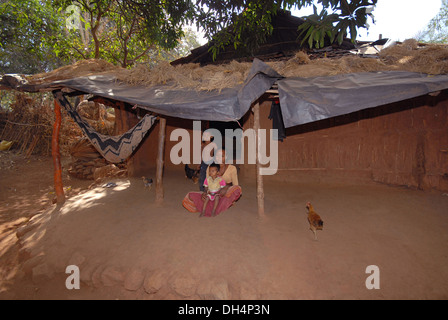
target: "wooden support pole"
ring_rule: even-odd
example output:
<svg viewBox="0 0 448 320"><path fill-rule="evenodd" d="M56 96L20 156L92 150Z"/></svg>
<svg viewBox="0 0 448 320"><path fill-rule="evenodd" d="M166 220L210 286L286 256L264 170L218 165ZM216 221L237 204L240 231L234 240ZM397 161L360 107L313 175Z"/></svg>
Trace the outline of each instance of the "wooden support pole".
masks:
<svg viewBox="0 0 448 320"><path fill-rule="evenodd" d="M57 99L55 99L54 107L55 117L55 121L53 126L52 141L52 154L54 169L54 185L56 197L56 202L59 206L65 202L65 197L63 188L62 177L62 171L60 151L59 140L59 136L62 119L61 112L61 107Z"/></svg>
<svg viewBox="0 0 448 320"><path fill-rule="evenodd" d="M257 189L258 213L260 218L265 218L264 203L264 192L263 177L260 173L261 165L259 159L259 155L261 148L261 139L259 134L260 124L260 106L258 100L253 107L254 115L254 129L256 137L257 143L256 142L257 147L256 156L256 169Z"/></svg>
<svg viewBox="0 0 448 320"><path fill-rule="evenodd" d="M162 204L164 199L163 180L164 158L165 147L166 127L166 118L159 118L159 123L158 152L156 164L156 179L155 200L156 204Z"/></svg>

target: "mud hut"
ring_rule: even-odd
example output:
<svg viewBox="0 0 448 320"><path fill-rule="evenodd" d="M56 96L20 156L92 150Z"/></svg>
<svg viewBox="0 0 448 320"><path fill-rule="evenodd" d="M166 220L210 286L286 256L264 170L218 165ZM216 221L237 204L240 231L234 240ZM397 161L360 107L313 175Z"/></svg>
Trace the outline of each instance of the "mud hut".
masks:
<svg viewBox="0 0 448 320"><path fill-rule="evenodd" d="M425 190L434 189L444 192L448 190L447 169L447 95L445 90L447 67L447 48L442 46L418 44L412 39L385 49L373 57L363 57L340 48L327 48L328 59L318 52L296 51L291 57L282 52L281 59L267 58L265 63L281 76L258 99L260 107L260 128L268 130L274 128L281 129L283 138L278 147L278 169L276 174L263 177L264 179L289 180L333 180L351 182L370 180L397 186L403 186ZM252 64L238 60L221 64L210 64L197 60L197 64L182 65L187 69L193 66L202 72L201 79L211 79L215 76L219 81L208 81L206 85L212 86L204 90L223 90L222 84L243 82ZM226 129L254 128L254 114L248 111L241 118L228 121L202 120L202 128L216 128L222 132ZM152 146L156 145L157 135L150 135L147 142L137 151L135 160L142 166L155 163L156 153ZM178 127L193 130L192 120L169 117L167 124L167 137ZM255 165L239 164L241 175L255 177ZM283 122L282 129L271 116L274 109L273 104L279 104ZM167 139L165 156L167 169L179 167L169 161L169 152L175 143ZM190 85L197 90L202 85L194 84L180 84L181 78L173 76L179 86ZM176 62L163 68L176 70L181 66ZM154 159L148 163L142 159Z"/></svg>
<svg viewBox="0 0 448 320"><path fill-rule="evenodd" d="M354 47L347 48L330 46L322 50L305 52L298 49L298 40L288 40L291 29L279 24L277 29L286 30L286 41L277 30L266 45L250 57L240 57L238 53L225 51L212 64L206 46L195 50L186 58L150 69L145 66L137 66L131 70L125 70L97 60L84 61L44 74L30 76L5 75L0 80L0 88L31 92L42 91L54 91L57 120L60 104L65 107L97 148L117 160L129 162L131 175L137 175L157 167L156 180L158 199L163 199L162 170L179 167L170 160L170 151L176 142L170 141L171 132L177 128L184 128L193 135L193 121L201 121L202 129L213 127L220 130L242 128L278 129L282 135L278 150L278 171L265 179L335 179L346 181L365 179L396 185L427 189L448 190L447 156L448 136L447 127L448 49L442 46L420 44L411 40L383 50L375 57L365 57L357 53ZM120 137L115 139L99 136L84 124L67 97L90 94L91 100L115 107L115 119ZM246 164L239 164L241 174L257 176L259 207L263 213L263 179L260 175L261 164ZM58 156L57 148L58 124L55 123L53 145L56 168ZM289 18L289 24L300 23L300 19Z"/></svg>

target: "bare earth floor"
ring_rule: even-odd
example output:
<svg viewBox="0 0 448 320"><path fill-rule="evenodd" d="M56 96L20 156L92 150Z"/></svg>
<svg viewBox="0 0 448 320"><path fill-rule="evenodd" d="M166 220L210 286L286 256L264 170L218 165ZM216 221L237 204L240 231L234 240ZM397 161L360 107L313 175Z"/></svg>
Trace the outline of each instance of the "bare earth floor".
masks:
<svg viewBox="0 0 448 320"><path fill-rule="evenodd" d="M170 170L165 171L165 203L159 207L154 204L154 190L145 190L140 179L114 180L118 187L86 189L90 182L64 179L70 196L62 208L50 203L52 184L52 159L35 157L25 160L11 153L1 153L0 184L0 299L283 299L448 299L448 197L440 192L426 192L376 184L338 185L319 182L314 184L265 182L266 220L258 217L254 181L242 179L243 196L233 207L215 218L199 218L182 207L181 202L187 192L198 188L184 177L182 171ZM318 232L318 241L314 241L307 220L305 205L310 200L324 221L324 230ZM77 265L81 273L81 290L66 289L67 265ZM379 267L380 289L366 289L366 268L371 265Z"/></svg>

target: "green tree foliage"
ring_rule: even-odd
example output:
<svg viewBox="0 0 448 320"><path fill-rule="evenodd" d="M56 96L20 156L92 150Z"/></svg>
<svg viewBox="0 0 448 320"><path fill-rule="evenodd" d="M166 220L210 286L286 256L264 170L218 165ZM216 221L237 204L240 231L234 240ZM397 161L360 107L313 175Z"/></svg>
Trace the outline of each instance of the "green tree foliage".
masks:
<svg viewBox="0 0 448 320"><path fill-rule="evenodd" d="M35 73L49 71L60 66L83 59L100 58L125 67L131 66L136 63L156 59L178 59L180 54L184 54L187 47L190 49L198 43L191 32L187 35L183 30L183 24L191 19L193 11L190 2L174 1L139 1L103 0L22 0L10 1L0 0L0 73Z"/></svg>
<svg viewBox="0 0 448 320"><path fill-rule="evenodd" d="M136 1L130 2L120 1L116 1L111 15L110 24L114 29L110 34L109 43L116 43L118 50L108 50L110 55L111 60L120 61L123 68L136 62L145 60L145 56L149 57L157 55L157 60L166 59L171 56L173 59L181 57L174 55L182 50L173 50L186 42L196 45L197 41L191 31L187 34L184 30L183 25L191 20L191 9L188 2L176 1L165 1L161 2L153 1Z"/></svg>
<svg viewBox="0 0 448 320"><path fill-rule="evenodd" d="M305 23L299 27L300 34L303 38L302 43L307 42L310 48L315 47L319 48L324 47L326 36L329 40L331 44L336 41L341 44L344 38L349 34L353 43L356 39L359 28L368 28L368 18L374 19L372 12L373 8L376 4L378 0L355 0L351 1L341 0L320 0L317 2L323 5L322 11L318 14L316 6L314 6L314 13L305 18ZM327 10L331 10L331 15Z"/></svg>
<svg viewBox="0 0 448 320"><path fill-rule="evenodd" d="M179 39L184 37L183 24L191 20L193 10L189 1L143 1L135 0L131 1L111 0L54 0L54 5L62 7L67 13L68 19L76 14L80 14L79 22L72 32L77 33L80 40L72 45L79 58L101 58L111 61L124 67L130 66L144 59L150 51L170 50L177 46ZM73 12L73 6L80 9L80 13Z"/></svg>
<svg viewBox="0 0 448 320"><path fill-rule="evenodd" d="M168 0L158 1L135 0L0 0L0 73L18 72L23 73L32 73L48 71L58 66L82 59L95 58L102 58L127 68L138 62L147 62L151 59L174 59L183 49L177 49L184 41L185 34L183 26L192 23L204 30L206 35L213 43L211 50L214 56L225 46L232 44L237 48L245 47L249 52L265 41L273 29L270 19L281 9L302 8L316 3L323 5L323 10L305 18L305 22L301 27L302 39L311 47L322 47L325 39L340 42L349 32L353 41L356 37L358 28L366 27L368 16L372 17L368 7L376 4L377 0L238 0L225 1L205 0Z"/></svg>
<svg viewBox="0 0 448 320"><path fill-rule="evenodd" d="M37 0L17 0L13 1L0 1L0 73L36 73L50 70L63 64L68 55L67 46L67 39L64 29L64 21L60 14L51 6L51 3Z"/></svg>
<svg viewBox="0 0 448 320"><path fill-rule="evenodd" d="M439 12L429 23L427 27L418 37L420 40L432 43L448 43L448 0L442 0L442 4Z"/></svg>
<svg viewBox="0 0 448 320"><path fill-rule="evenodd" d="M232 43L236 46L245 46L250 49L265 41L266 37L272 33L271 17L280 9L290 9L295 8L300 9L304 7L319 4L324 8L318 13L316 7L313 15L304 18L305 22L299 29L304 43L312 47L323 47L325 36L332 42L337 41L341 43L343 38L349 33L352 40L356 39L358 29L368 27L367 21L369 17L373 19L371 10L378 0L291 0L283 1L265 0L245 1L241 0L227 1L197 0L196 23L205 30L207 36L214 44L211 50L215 56L223 48Z"/></svg>
<svg viewBox="0 0 448 320"><path fill-rule="evenodd" d="M221 1L199 0L196 15L196 24L200 27L204 29L206 38L212 41L213 45L210 49L215 57L219 51L229 44L233 44L235 48L244 47L249 51L256 48L260 44L265 42L267 36L272 33L273 28L271 22L272 17L280 7L276 1L266 1L262 0L250 1Z"/></svg>

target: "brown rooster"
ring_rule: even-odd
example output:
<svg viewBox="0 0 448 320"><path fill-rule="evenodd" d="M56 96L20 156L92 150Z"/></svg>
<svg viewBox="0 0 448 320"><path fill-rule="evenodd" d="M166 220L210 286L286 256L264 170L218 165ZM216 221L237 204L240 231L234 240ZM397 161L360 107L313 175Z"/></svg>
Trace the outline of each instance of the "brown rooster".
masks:
<svg viewBox="0 0 448 320"><path fill-rule="evenodd" d="M308 210L308 220L310 225L310 229L313 231L314 235L314 240L317 240L317 235L316 231L318 230L322 230L323 228L323 221L319 215L315 212L313 207L310 202L307 202L306 207Z"/></svg>

